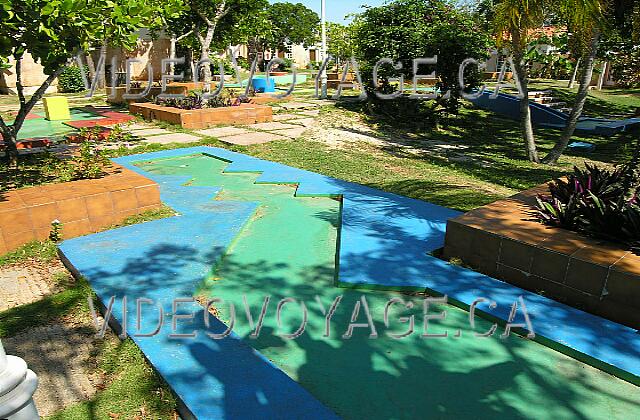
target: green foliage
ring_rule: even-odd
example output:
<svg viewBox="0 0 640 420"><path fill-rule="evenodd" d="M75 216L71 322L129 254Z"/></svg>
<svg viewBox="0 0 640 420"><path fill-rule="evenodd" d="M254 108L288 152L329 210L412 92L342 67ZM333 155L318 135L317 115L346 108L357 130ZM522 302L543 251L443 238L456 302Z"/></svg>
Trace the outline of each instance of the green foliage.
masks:
<svg viewBox="0 0 640 420"><path fill-rule="evenodd" d="M51 222L51 229L49 235L49 240L55 243L61 242L63 238L62 235L62 224L60 221L56 219Z"/></svg>
<svg viewBox="0 0 640 420"><path fill-rule="evenodd" d="M225 58L221 58L217 56L211 56L210 59L211 60L212 72L214 74L219 74L220 68L220 63L222 63L225 75L235 75L235 70L231 61Z"/></svg>
<svg viewBox="0 0 640 420"><path fill-rule="evenodd" d="M640 251L640 209L638 195L640 191L640 180L637 175L635 165L624 165L613 170L603 169L587 164L585 169L574 167L574 173L569 175L566 180L558 179L549 184L550 196L537 196L537 217L543 223L576 231L592 236L626 244L636 251Z"/></svg>
<svg viewBox="0 0 640 420"><path fill-rule="evenodd" d="M50 155L42 162L45 167L44 172L54 172L57 176L57 180L63 182L85 179L94 179L102 177L106 174L105 169L111 164L106 155L91 138L91 131L87 130L80 133L80 138L84 138L79 147L79 154L73 160L69 159L62 159L54 155Z"/></svg>
<svg viewBox="0 0 640 420"><path fill-rule="evenodd" d="M63 93L72 93L81 92L85 90L85 86L81 70L78 66L73 65L65 67L61 74L58 77L58 90ZM85 73L88 79L88 71L85 66Z"/></svg>
<svg viewBox="0 0 640 420"><path fill-rule="evenodd" d="M174 108L191 110L194 109L215 108L224 107L238 106L243 103L248 103L252 101L249 96L241 95L237 95L234 90L226 89L215 97L205 100L203 97L202 93L194 91L190 92L189 95L183 98L164 98L156 97L154 101L155 104ZM249 95L251 96L255 96L255 90L250 90Z"/></svg>
<svg viewBox="0 0 640 420"><path fill-rule="evenodd" d="M89 141L84 141L80 146L80 155L75 159L73 175L74 180L100 178L105 174L104 169L111 164L102 151Z"/></svg>
<svg viewBox="0 0 640 420"><path fill-rule="evenodd" d="M161 24L163 16L172 15L180 11L182 7L180 0L0 0L0 57L21 57L27 50L44 68L45 74L51 74L66 64L80 50L88 51L90 46L108 40L113 45L128 48L135 46L138 29L145 27L153 28Z"/></svg>
<svg viewBox="0 0 640 420"><path fill-rule="evenodd" d="M238 57L236 60L239 67L245 70L249 70L251 66L251 62L247 58L243 57Z"/></svg>
<svg viewBox="0 0 640 420"><path fill-rule="evenodd" d="M340 62L350 59L354 54L354 41L352 40L353 32L353 26L351 25L347 26L337 23L327 22L327 52L329 54Z"/></svg>
<svg viewBox="0 0 640 420"><path fill-rule="evenodd" d="M609 61L614 79L622 88L640 88L640 49L636 46L630 46L630 48L625 45L618 51L608 54Z"/></svg>
<svg viewBox="0 0 640 420"><path fill-rule="evenodd" d="M438 76L437 87L442 92L451 91L450 97L439 102L447 112L455 113L458 109L460 96L458 84L458 73L460 64L467 58L474 58L481 62L488 56L488 50L491 45L489 35L477 25L469 13L454 7L442 0L396 0L385 5L366 9L364 13L357 16L353 24L353 36L365 86L371 99L373 91L372 70L379 58L388 57L403 64L401 70L392 70L390 66L382 66L379 70L379 78L385 80L402 74L408 82L413 78L413 68L412 59L438 56L438 64L429 68L420 65L418 74L429 74L435 70ZM475 86L479 81L479 73L474 66L468 66L465 81L470 88Z"/></svg>
<svg viewBox="0 0 640 420"><path fill-rule="evenodd" d="M270 23L269 31L262 38L265 45L273 49L282 49L288 44L302 44L306 46L313 44L318 40L318 27L320 20L317 14L305 6L301 3L296 4L283 2L269 5L267 9L267 18Z"/></svg>
<svg viewBox="0 0 640 420"><path fill-rule="evenodd" d="M246 42L248 37L265 31L269 24L265 16L268 0L187 0L183 2L188 7L181 13L166 20L166 30L171 33L180 36L193 30L194 32L180 41L181 45L200 53L204 47L208 55L208 51L221 51L232 45ZM211 39L206 37L211 29Z"/></svg>
<svg viewBox="0 0 640 420"><path fill-rule="evenodd" d="M568 79L573 71L574 63L567 56L568 49L567 34L565 33L560 35L551 37L543 36L530 42L528 46L528 50L525 54L524 59L531 69L529 75L534 78L555 79ZM555 50L547 54L540 51L540 47L544 45L554 46Z"/></svg>
<svg viewBox="0 0 640 420"><path fill-rule="evenodd" d="M22 90L17 90L21 97L19 118L10 126L6 125L0 116L0 128L5 141L8 145L7 160L16 168L18 163L18 156L15 144L25 116L41 98L47 88L73 58L83 51L89 51L90 47L107 42L113 46L132 50L136 45L139 29L144 28L156 29L161 26L165 19L178 13L183 7L181 0L0 0L0 65L6 64L8 57L12 57L18 61L28 52L42 67L47 78L36 92L27 101L22 95Z"/></svg>
<svg viewBox="0 0 640 420"><path fill-rule="evenodd" d="M294 65L294 61L291 59L286 58L282 58L282 63L277 63L277 71L290 71L293 65Z"/></svg>

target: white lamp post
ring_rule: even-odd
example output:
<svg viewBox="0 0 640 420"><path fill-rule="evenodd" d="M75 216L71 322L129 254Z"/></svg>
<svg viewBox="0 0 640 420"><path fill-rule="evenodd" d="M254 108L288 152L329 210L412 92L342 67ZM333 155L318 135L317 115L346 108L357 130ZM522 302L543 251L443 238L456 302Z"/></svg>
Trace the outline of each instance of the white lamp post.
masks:
<svg viewBox="0 0 640 420"><path fill-rule="evenodd" d="M325 1L327 0L321 0L321 48L322 64L326 59L327 55L326 32L326 19L325 12L326 8ZM326 66L322 69L320 80L321 80L321 98L326 99L327 95L327 77Z"/></svg>
<svg viewBox="0 0 640 420"><path fill-rule="evenodd" d="M11 420L29 420L40 419L32 397L36 390L38 384L38 380L36 374L27 368L26 362L21 358L14 356L7 356L0 340L0 418Z"/></svg>

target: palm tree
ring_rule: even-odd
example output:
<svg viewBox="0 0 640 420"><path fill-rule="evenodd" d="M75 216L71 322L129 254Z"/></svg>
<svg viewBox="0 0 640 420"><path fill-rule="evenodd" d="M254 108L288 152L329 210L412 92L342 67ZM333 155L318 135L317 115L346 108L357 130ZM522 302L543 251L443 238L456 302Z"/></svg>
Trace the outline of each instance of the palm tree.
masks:
<svg viewBox="0 0 640 420"><path fill-rule="evenodd" d="M561 10L568 21L569 26L574 34L577 44L574 48L581 53L579 57L583 64L581 70L580 85L569 118L561 136L556 142L553 148L543 160L544 163L555 164L566 148L575 131L578 120L582 113L591 81L601 33L605 21L604 16L605 0L563 0Z"/></svg>
<svg viewBox="0 0 640 420"><path fill-rule="evenodd" d="M521 128L528 159L532 162L538 163L539 161L532 124L528 95L528 69L524 59L531 31L543 25L547 0L504 0L497 4L493 22L497 36L498 46L508 46L513 57L514 75L519 85L521 97L520 104Z"/></svg>

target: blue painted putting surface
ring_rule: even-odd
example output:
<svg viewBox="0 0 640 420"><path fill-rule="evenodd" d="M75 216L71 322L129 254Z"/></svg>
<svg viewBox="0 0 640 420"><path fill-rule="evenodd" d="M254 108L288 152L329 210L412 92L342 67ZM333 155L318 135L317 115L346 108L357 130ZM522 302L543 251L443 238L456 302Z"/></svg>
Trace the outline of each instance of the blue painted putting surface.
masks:
<svg viewBox="0 0 640 420"><path fill-rule="evenodd" d="M137 161L176 157L201 153L230 161L224 172L261 172L256 182L298 184L296 196L343 196L339 252L339 285L391 289L407 288L437 292L462 305L469 305L480 296L497 302L494 310L479 306L492 316L504 320L508 319L511 306L518 296L523 296L537 336L574 351L574 355L637 384L640 373L640 334L633 330L466 269L448 264L426 253L443 246L446 220L460 213L453 210L218 148L198 147L122 157L115 161L160 183L162 201L179 212L179 216L109 231L65 241L59 248L73 266L88 279L102 301L106 302L114 295L146 296L167 305L174 296L190 297L256 209L257 203L210 200L219 190L211 187L182 186L189 177L151 175L132 164ZM201 334L194 340L169 339L165 333L152 338L133 339L193 414L200 418L241 417L260 413L263 418L276 417L282 413L295 417L314 413L317 418L330 418L334 415L301 387L236 336L231 340L212 340ZM141 331L153 330L156 321L145 316ZM209 330L227 328L212 317ZM114 312L115 319L122 320L122 309L116 306ZM202 327L202 311L200 307L196 322ZM141 257L147 259L151 254L155 260L140 264ZM135 303L129 302L129 313L135 313ZM165 282L168 274L175 281ZM185 312L194 304L185 304Z"/></svg>
<svg viewBox="0 0 640 420"><path fill-rule="evenodd" d="M113 308L113 316L121 326L123 321L122 296L126 294L131 299L127 303L127 313L131 316L136 313L136 297L150 298L163 308L171 308L174 297L190 298L201 281L211 271L211 262L218 260L245 223L254 213L257 203L212 200L219 188L182 186L190 177L163 176L154 179L160 183L163 201L178 212L179 216L103 232L66 241L60 245L60 250L78 271L88 279L100 300L107 304L112 296L118 297ZM171 319L167 313L162 333L152 337L136 337L131 330L133 339L154 367L169 385L192 415L199 419L250 418L259 413L261 418L282 418L283 413L294 418L308 418L330 419L336 417L304 389L234 334L227 340L213 340L201 333L195 338L171 338ZM178 334L194 331L218 333L228 328L212 316L208 327L205 323L203 309L199 304L187 302L178 306L175 313L197 313L192 323L178 323ZM154 331L157 325L157 315L151 310L144 316L139 330L142 334Z"/></svg>

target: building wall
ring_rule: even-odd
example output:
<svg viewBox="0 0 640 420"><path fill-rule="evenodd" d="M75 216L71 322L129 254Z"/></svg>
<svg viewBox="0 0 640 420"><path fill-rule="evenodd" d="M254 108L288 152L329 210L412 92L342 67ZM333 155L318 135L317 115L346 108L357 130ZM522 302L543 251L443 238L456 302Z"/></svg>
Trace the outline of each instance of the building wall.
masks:
<svg viewBox="0 0 640 420"><path fill-rule="evenodd" d="M25 93L30 94L34 92L47 78L43 71L43 67L39 63L35 62L32 56L28 52L23 55L21 68L22 72L22 84L25 89ZM11 56L9 59L10 68L0 72L0 93L6 94L9 93L17 94L16 85L16 76L15 61ZM55 80L47 92L56 92L57 79Z"/></svg>
<svg viewBox="0 0 640 420"><path fill-rule="evenodd" d="M127 59L136 59L140 62L132 62L130 66L132 80L148 80L149 75L147 66L151 64L153 80L161 80L162 74L161 60L169 58L170 54L170 39L161 35L156 39L152 39L147 30L141 30L137 45L135 49L128 51L121 48L108 48L107 55L106 65L111 67L111 61L114 56L116 60L115 71L119 73L126 73ZM99 50L93 52L94 63L98 64ZM109 79L106 84L111 84Z"/></svg>

